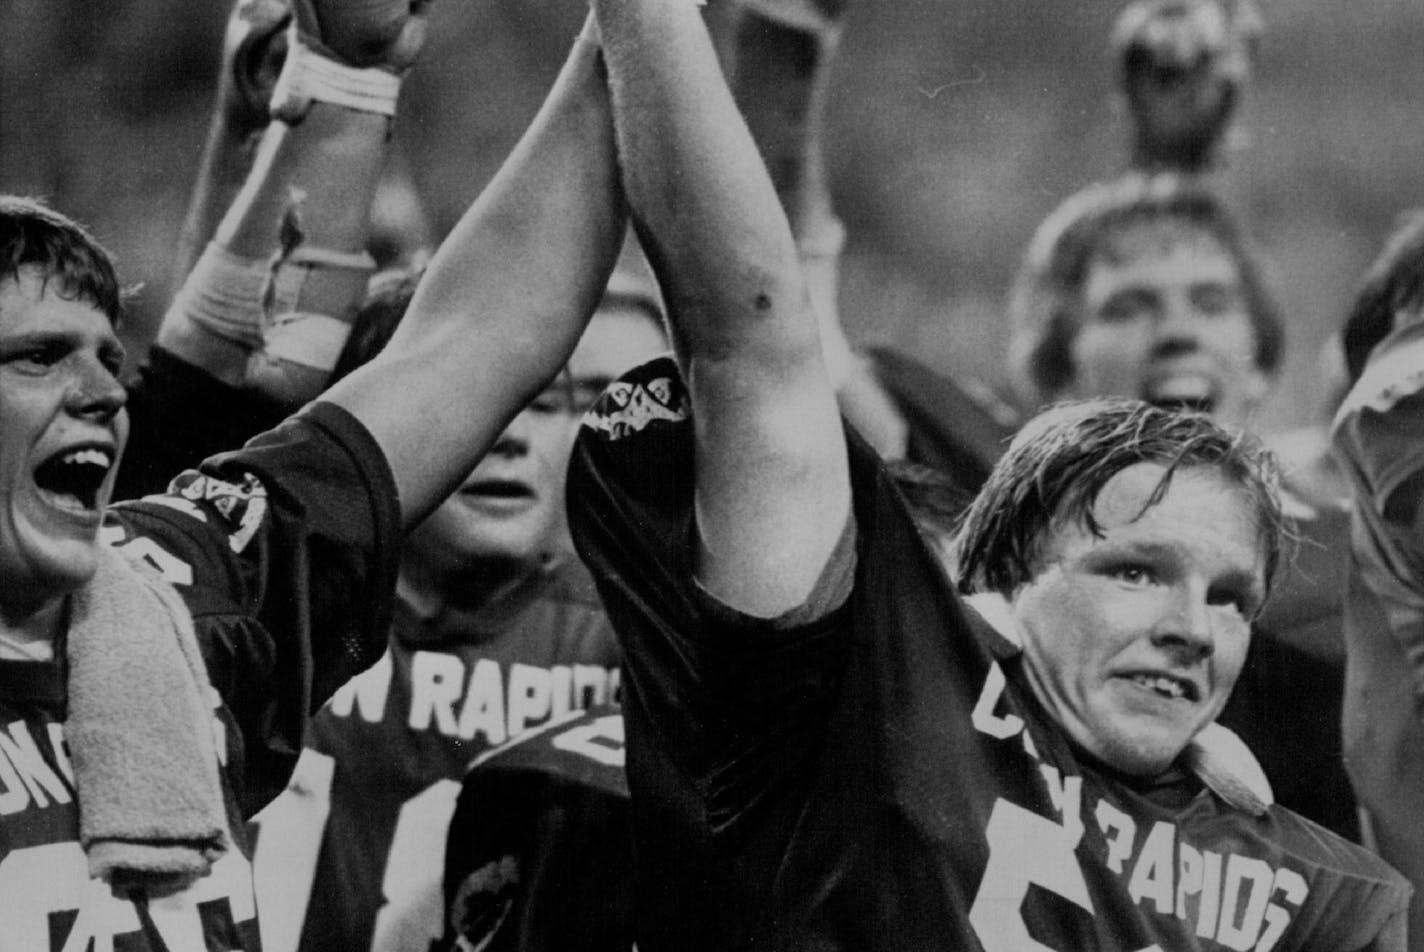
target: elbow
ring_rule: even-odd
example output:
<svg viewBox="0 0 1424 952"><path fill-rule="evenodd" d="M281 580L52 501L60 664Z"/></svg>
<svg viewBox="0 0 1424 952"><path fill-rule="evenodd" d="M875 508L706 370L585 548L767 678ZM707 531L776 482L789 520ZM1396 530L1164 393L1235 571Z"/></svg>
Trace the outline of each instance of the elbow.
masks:
<svg viewBox="0 0 1424 952"><path fill-rule="evenodd" d="M770 269L752 267L741 271L713 286L715 293L670 295L669 314L678 351L692 359L715 363L733 362L764 366L772 371L822 359L819 332L807 289L800 277L773 273Z"/></svg>

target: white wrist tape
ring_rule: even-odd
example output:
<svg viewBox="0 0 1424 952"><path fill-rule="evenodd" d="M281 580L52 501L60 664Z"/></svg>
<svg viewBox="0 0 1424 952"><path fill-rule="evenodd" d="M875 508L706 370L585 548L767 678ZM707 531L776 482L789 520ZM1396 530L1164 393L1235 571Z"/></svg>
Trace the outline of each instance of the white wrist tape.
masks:
<svg viewBox="0 0 1424 952"><path fill-rule="evenodd" d="M325 371L333 369L351 329L349 321L324 314L301 310L299 306L303 287L315 270L345 270L367 275L376 269L374 259L367 253L342 252L308 245L299 245L282 256L269 271L270 283L266 303L266 316L262 330L262 349L266 355Z"/></svg>
<svg viewBox="0 0 1424 952"><path fill-rule="evenodd" d="M294 22L288 32L288 48L282 70L271 96L270 111L273 117L286 121L301 119L312 101L328 102L355 110L394 116L401 83L401 77L383 69L351 67L322 55L304 44Z"/></svg>
<svg viewBox="0 0 1424 952"><path fill-rule="evenodd" d="M239 256L214 243L209 243L170 306L165 322L180 322L196 325L219 337L253 348L262 344L266 291L272 275L269 261Z"/></svg>
<svg viewBox="0 0 1424 952"><path fill-rule="evenodd" d="M273 320L266 328L264 353L267 358L276 358L325 372L333 370L352 328L348 322L328 315L298 311L284 314Z"/></svg>

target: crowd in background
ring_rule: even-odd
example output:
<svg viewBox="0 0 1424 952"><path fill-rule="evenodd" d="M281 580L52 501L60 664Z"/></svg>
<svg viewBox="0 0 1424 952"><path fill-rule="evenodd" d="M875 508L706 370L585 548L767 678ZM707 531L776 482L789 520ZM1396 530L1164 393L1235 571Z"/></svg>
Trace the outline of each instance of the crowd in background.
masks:
<svg viewBox="0 0 1424 952"><path fill-rule="evenodd" d="M21 379L73 374L14 487L101 534L123 558L74 546L10 572L0 683L50 685L0 691L15 725L52 743L28 756L19 733L1 745L8 809L75 803L56 828L18 820L0 865L37 882L72 882L76 843L94 881L42 916L14 920L14 948L120 939L145 948L418 949L957 947L1419 948L1424 830L1411 816L1419 757L1413 679L1419 617L1416 327L1424 253L1406 144L1419 123L1392 122L1387 159L1361 145L1359 128L1410 97L1371 92L1363 69L1330 123L1302 106L1359 43L1379 69L1403 32L1370 25L1349 43L1295 43L1326 15L1257 9L1250 0L1139 0L1118 10L873 8L837 0L715 0L703 11L599 0L593 11L536 5L246 0L145 58L161 6L125 8L105 30L76 34L59 8L18 5L7 49L0 173L11 231L0 313L15 341L48 321L71 329L46 351L0 346ZM197 707L166 713L94 687L143 637L182 648L154 669ZM106 625L138 632L91 663L79 648ZM163 83L121 103L140 75L211 76L218 85ZM19 507L6 550L30 554L36 517ZM175 805L127 777L148 771L196 802ZM145 760L150 717L180 752ZM183 724L212 700L217 744ZM41 109L68 89L77 124ZM176 781L204 759L221 767L200 784Z"/></svg>

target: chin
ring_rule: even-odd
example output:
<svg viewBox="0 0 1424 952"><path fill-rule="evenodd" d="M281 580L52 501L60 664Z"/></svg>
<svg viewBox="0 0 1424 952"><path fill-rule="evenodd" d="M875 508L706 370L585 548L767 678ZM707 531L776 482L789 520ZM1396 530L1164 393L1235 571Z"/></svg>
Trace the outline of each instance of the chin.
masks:
<svg viewBox="0 0 1424 952"><path fill-rule="evenodd" d="M1113 743L1096 752L1103 761L1114 769L1130 776L1143 777L1154 777L1167 771L1186 746L1186 742L1178 743L1173 739L1155 737L1120 737Z"/></svg>

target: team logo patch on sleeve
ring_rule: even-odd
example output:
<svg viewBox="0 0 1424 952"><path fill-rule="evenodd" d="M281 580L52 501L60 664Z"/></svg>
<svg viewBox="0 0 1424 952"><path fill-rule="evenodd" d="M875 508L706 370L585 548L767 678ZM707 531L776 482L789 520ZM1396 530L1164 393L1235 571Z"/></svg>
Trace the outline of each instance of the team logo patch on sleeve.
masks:
<svg viewBox="0 0 1424 952"><path fill-rule="evenodd" d="M456 936L456 948L462 952L479 952L486 949L499 930L511 907L519 884L519 868L514 856L504 856L474 870L463 880L452 901L449 912L450 922Z"/></svg>
<svg viewBox="0 0 1424 952"><path fill-rule="evenodd" d="M261 481L251 474L246 474L241 485L214 478L195 471L187 471L172 481L169 488L170 493L196 503L205 503L215 509L229 527L229 545L234 553L241 553L250 542L265 517L267 510L267 493Z"/></svg>
<svg viewBox="0 0 1424 952"><path fill-rule="evenodd" d="M610 441L639 432L655 421L680 422L688 418L685 393L679 381L670 377L655 377L646 380L624 379L610 385L597 405L585 416L584 426L605 433Z"/></svg>

